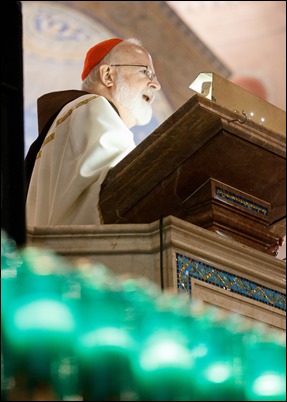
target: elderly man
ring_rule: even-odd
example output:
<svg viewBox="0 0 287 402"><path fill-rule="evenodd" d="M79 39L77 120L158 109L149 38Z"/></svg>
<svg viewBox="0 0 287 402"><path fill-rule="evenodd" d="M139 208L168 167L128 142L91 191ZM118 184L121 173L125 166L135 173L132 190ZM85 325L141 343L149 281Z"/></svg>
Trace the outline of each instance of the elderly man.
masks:
<svg viewBox="0 0 287 402"><path fill-rule="evenodd" d="M103 224L98 206L101 185L110 169L126 156L136 146L130 128L136 125L146 125L153 115L151 106L156 92L161 88L155 74L151 56L138 40L132 38L125 40L114 38L98 43L87 52L82 73L82 91L62 91L45 95L38 100L38 114L40 135L30 148L26 158L27 178L26 222L28 226L80 224Z"/></svg>

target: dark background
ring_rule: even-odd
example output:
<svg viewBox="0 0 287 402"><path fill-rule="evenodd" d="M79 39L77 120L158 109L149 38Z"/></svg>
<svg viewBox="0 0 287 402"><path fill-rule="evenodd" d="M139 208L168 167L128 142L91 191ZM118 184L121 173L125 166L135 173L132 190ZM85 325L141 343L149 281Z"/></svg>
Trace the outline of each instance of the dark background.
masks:
<svg viewBox="0 0 287 402"><path fill-rule="evenodd" d="M21 2L17 1L15 1L1 3L1 14L2 18L1 31L1 227L8 235L15 240L18 246L23 246L26 242L25 207L24 177L24 127L23 104L23 62L22 39L22 17ZM4 25L4 18L6 22Z"/></svg>

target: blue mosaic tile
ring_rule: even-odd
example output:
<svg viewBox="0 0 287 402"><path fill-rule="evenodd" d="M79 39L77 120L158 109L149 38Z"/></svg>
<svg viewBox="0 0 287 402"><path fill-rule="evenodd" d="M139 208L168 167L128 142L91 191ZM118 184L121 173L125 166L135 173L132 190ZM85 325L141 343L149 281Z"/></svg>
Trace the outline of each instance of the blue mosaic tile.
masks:
<svg viewBox="0 0 287 402"><path fill-rule="evenodd" d="M265 207L253 201L234 193L226 189L217 186L215 187L216 191L216 195L220 197L224 198L250 210L256 213L261 214L265 216L268 216L268 209Z"/></svg>
<svg viewBox="0 0 287 402"><path fill-rule="evenodd" d="M176 253L177 279L178 291L187 293L191 296L191 280L194 278L219 287L223 289L227 290L263 303L279 309L286 311L286 295L282 293L261 285L239 276L235 275L205 264L204 263Z"/></svg>

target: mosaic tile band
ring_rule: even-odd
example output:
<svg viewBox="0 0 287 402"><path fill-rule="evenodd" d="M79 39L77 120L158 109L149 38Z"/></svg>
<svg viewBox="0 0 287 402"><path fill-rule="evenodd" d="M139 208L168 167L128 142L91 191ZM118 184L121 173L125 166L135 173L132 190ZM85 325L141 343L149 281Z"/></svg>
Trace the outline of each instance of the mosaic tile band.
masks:
<svg viewBox="0 0 287 402"><path fill-rule="evenodd" d="M266 287L239 276L232 274L190 258L177 253L176 258L178 291L188 293L192 298L192 288L191 284L192 278L220 287L220 288L263 303L284 311L286 311L286 296L282 293Z"/></svg>
<svg viewBox="0 0 287 402"><path fill-rule="evenodd" d="M235 203L252 211L265 216L268 216L268 209L265 207L243 197L218 186L216 186L216 195L220 197L224 198Z"/></svg>

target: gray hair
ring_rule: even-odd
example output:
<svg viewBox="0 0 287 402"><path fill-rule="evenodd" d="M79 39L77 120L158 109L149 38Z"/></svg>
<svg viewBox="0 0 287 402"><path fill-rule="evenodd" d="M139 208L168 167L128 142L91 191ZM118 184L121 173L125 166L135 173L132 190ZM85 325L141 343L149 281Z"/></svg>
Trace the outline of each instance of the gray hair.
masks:
<svg viewBox="0 0 287 402"><path fill-rule="evenodd" d="M143 46L140 40L139 40L135 38L131 38L124 40L115 46L91 71L82 83L81 88L84 91L91 93L93 93L94 88L95 84L98 80L98 75L99 67L104 64L109 64L116 63L116 56L120 48L128 44L133 44L139 46Z"/></svg>

